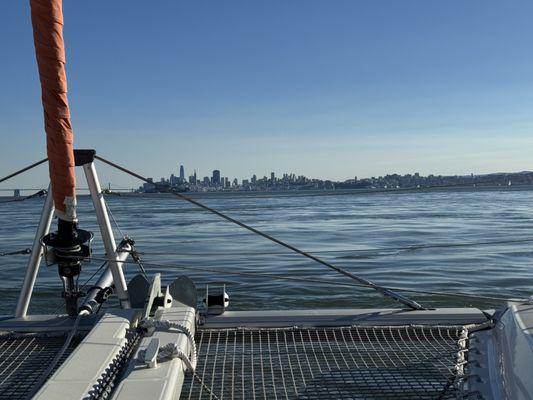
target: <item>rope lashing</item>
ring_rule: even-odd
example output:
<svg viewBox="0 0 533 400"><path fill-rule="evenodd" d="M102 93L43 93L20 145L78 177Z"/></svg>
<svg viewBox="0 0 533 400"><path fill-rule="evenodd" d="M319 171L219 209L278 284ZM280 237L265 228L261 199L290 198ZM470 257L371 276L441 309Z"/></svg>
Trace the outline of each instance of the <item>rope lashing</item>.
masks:
<svg viewBox="0 0 533 400"><path fill-rule="evenodd" d="M153 318L145 318L139 323L139 327L143 334L148 336L157 330L168 330L175 329L187 336L190 346L190 357L175 343L169 343L158 348L156 358L158 363L170 359L178 358L184 363L186 368L209 395L211 399L218 400L220 399L213 391L212 387L206 384L202 378L196 373L197 357L197 348L194 336L190 330L185 326L181 324L167 320L161 320ZM139 359L145 360L145 355L148 349L139 351Z"/></svg>
<svg viewBox="0 0 533 400"><path fill-rule="evenodd" d="M191 372L194 372L197 364L197 349L194 336L190 330L185 326L181 324L167 320L159 320L152 318L143 319L139 325L146 333L149 337L156 330L164 330L166 331L174 329L184 334L187 338L189 342L191 350L191 356L190 361L183 351L177 347L176 343L170 343L159 348L158 359L173 358L177 357L182 358L184 355L187 360L186 362L190 367Z"/></svg>

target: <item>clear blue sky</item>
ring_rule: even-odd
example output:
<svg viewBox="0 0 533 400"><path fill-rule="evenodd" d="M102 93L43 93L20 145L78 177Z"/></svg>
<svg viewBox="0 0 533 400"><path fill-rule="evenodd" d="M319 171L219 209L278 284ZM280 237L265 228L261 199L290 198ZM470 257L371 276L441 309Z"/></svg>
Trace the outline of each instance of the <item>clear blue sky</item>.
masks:
<svg viewBox="0 0 533 400"><path fill-rule="evenodd" d="M408 172L451 174L533 170L533 1L309 1L108 1L64 0L69 93L76 146L96 148L99 153L149 176L159 177L178 172L178 164L185 164L187 176L196 167L202 177L216 167L229 177L291 172L316 177L342 179ZM44 156L45 146L40 95L33 45L28 0L1 0L0 5L0 36L2 56L0 67L0 175ZM46 180L46 167L17 181L17 185L37 185ZM137 183L102 168L103 180L128 187Z"/></svg>

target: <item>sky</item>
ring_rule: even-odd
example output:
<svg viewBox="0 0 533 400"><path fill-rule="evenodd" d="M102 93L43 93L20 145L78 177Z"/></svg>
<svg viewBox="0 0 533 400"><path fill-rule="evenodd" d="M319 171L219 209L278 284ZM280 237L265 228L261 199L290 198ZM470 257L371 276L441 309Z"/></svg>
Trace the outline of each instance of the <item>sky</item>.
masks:
<svg viewBox="0 0 533 400"><path fill-rule="evenodd" d="M461 174L533 170L533 1L418 0L386 1L333 0L208 1L64 0L65 35L70 104L76 148L95 148L98 154L155 179L178 172L182 163L188 176L195 167L200 178L219 168L223 176L243 178L288 172L319 178L340 180L376 176L388 173ZM28 0L1 0L0 5L0 177L45 156L45 138ZM0 187L43 187L47 181L47 170L44 166ZM121 187L136 187L140 182L98 165L102 181Z"/></svg>

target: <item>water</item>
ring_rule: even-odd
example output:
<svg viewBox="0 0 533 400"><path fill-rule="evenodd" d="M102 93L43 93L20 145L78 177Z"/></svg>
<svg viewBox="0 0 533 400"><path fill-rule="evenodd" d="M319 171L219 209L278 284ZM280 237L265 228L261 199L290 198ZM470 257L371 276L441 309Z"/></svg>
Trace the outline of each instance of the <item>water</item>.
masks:
<svg viewBox="0 0 533 400"><path fill-rule="evenodd" d="M527 297L533 290L533 188L502 188L371 194L224 194L194 195L201 201L244 222L380 284L415 289L510 297ZM142 256L149 275L160 271L166 283L183 274L190 276L203 294L207 283L213 291L225 284L230 297L230 309L275 309L327 307L394 307L398 305L365 288L329 285L325 282L349 282L349 279L266 240L194 207L170 195L150 195L129 197L108 196L108 205L123 231L136 240L138 250L148 253ZM22 202L0 204L0 251L10 251L30 247L42 205L43 199L32 199ZM0 314L12 313L24 273L27 255L0 257ZM41 266L30 312L51 312L61 307L60 286L55 267ZM435 307L461 306L496 307L499 301L448 297L439 295L409 295L424 305ZM79 199L79 215L82 227L95 232L94 255L101 258L103 253L90 199L82 195ZM260 277L229 275L222 270L252 273L270 273L296 278L316 278L324 283L288 281ZM93 262L84 266L80 281L84 282L101 263ZM139 272L137 265L127 265L128 278ZM217 270L210 273L193 269L202 267Z"/></svg>

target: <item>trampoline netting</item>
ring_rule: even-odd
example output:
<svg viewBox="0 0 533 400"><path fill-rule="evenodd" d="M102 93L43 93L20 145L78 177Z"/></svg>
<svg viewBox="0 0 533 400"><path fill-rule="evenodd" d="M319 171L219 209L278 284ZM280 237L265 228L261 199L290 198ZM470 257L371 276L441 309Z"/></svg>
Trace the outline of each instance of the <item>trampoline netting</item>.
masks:
<svg viewBox="0 0 533 400"><path fill-rule="evenodd" d="M461 375L457 368L460 354L466 349L465 331L462 326L401 326L375 327L353 326L329 328L233 329L199 330L196 335L198 350L198 363L196 372L218 397L230 399L456 399ZM192 399L211 399L210 394L188 373L179 398Z"/></svg>
<svg viewBox="0 0 533 400"><path fill-rule="evenodd" d="M33 391L36 384L40 381L41 377L64 344L68 333L62 332L38 333L28 333L0 332L0 400L26 399ZM83 337L81 334L74 337L69 347L56 367L56 370L79 343Z"/></svg>

